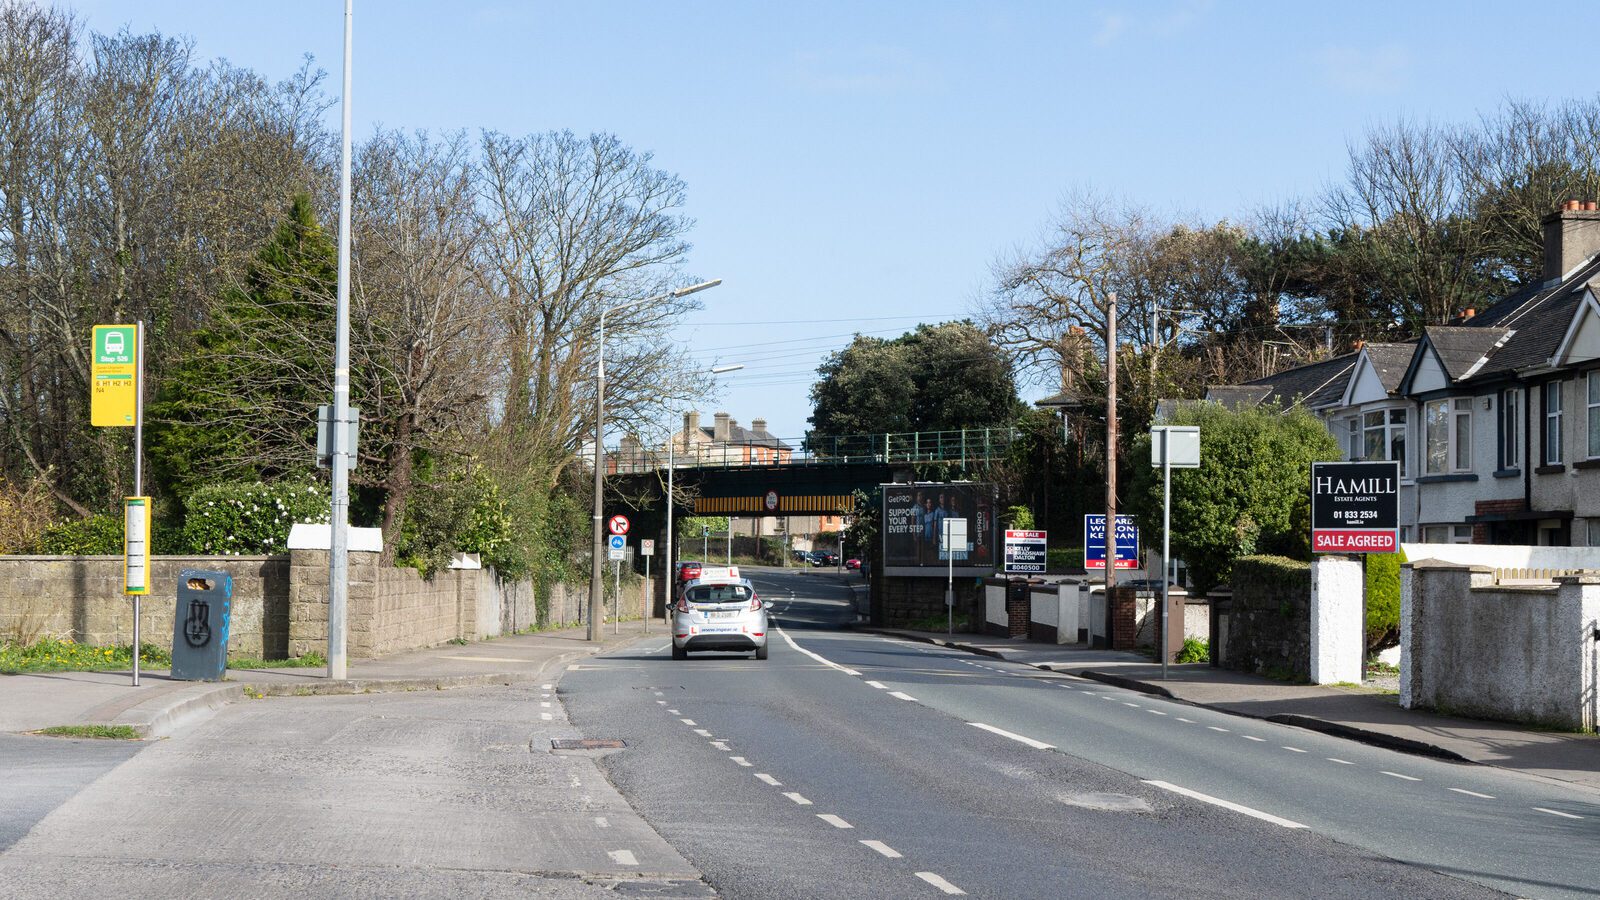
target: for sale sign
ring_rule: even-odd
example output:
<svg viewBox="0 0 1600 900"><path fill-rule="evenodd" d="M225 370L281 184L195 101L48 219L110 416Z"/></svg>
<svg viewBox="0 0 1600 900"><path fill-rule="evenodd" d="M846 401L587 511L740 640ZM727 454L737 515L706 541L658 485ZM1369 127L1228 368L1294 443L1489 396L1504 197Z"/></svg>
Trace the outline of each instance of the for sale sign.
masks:
<svg viewBox="0 0 1600 900"><path fill-rule="evenodd" d="M1038 530L1017 530L1007 529L1004 538L1004 572L1022 574L1044 574L1047 569L1047 532Z"/></svg>
<svg viewBox="0 0 1600 900"><path fill-rule="evenodd" d="M1134 517L1126 515L1118 515L1116 521L1115 544L1115 569L1137 569L1139 565L1139 532ZM1103 570L1106 566L1106 516L1102 514L1085 514L1084 519L1084 538L1085 570Z"/></svg>
<svg viewBox="0 0 1600 900"><path fill-rule="evenodd" d="M1398 509L1399 463L1392 461L1313 463L1311 473L1312 551L1322 553L1389 553L1398 551Z"/></svg>

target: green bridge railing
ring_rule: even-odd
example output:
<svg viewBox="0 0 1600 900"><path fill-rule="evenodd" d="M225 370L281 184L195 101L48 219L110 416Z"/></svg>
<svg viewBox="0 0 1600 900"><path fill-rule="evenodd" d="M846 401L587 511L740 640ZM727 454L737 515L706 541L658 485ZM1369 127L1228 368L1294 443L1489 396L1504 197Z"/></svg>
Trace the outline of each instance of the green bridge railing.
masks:
<svg viewBox="0 0 1600 900"><path fill-rule="evenodd" d="M701 443L676 445L670 458L673 468L750 468L795 465L808 466L929 463L934 462L982 462L1004 455L1020 433L1010 426L940 431L838 435L819 435L811 432L803 439L780 439L778 447L758 442L743 444ZM646 448L631 441L607 452L607 472L615 474L635 474L668 467L667 448Z"/></svg>

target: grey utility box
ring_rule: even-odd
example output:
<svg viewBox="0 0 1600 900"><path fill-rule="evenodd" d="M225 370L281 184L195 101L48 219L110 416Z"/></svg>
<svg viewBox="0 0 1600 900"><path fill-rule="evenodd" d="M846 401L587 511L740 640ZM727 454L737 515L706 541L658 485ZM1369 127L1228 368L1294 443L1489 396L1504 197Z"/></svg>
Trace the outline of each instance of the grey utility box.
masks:
<svg viewBox="0 0 1600 900"><path fill-rule="evenodd" d="M171 677L178 680L220 681L225 672L233 587L231 575L225 572L198 570L183 570L179 576L174 624Z"/></svg>

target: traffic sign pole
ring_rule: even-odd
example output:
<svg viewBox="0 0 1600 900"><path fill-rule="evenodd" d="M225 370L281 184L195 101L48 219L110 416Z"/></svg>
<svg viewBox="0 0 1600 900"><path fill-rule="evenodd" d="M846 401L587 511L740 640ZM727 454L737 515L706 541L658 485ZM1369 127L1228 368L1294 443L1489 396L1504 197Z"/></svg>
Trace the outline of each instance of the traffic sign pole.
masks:
<svg viewBox="0 0 1600 900"><path fill-rule="evenodd" d="M144 327L142 320L136 322L135 401L134 452L134 496L144 497L142 486L142 444L144 361ZM138 687L140 683L140 660L141 640L140 623L142 594L134 593L133 600L132 686ZM145 512L147 519L151 513L147 505Z"/></svg>

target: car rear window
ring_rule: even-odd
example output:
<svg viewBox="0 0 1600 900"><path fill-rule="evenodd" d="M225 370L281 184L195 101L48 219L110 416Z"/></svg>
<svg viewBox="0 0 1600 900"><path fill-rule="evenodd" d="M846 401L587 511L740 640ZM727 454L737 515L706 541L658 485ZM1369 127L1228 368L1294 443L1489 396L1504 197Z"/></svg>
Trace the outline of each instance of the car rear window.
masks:
<svg viewBox="0 0 1600 900"><path fill-rule="evenodd" d="M726 585L704 585L689 588L686 592L687 599L692 603L720 603L743 602L751 599L751 589L748 585L736 584Z"/></svg>

